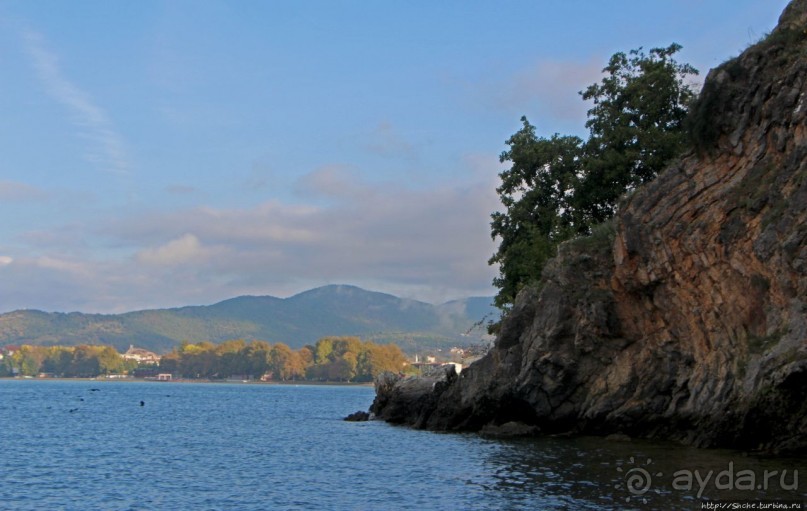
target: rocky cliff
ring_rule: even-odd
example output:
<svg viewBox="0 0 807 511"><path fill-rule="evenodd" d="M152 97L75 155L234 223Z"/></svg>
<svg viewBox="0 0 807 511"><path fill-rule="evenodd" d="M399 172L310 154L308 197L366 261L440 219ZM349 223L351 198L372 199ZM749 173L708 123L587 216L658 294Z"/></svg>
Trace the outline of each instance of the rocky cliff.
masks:
<svg viewBox="0 0 807 511"><path fill-rule="evenodd" d="M807 0L795 0L785 10L776 29L765 39L709 73L689 123L696 148L628 198L612 223L598 228L592 236L562 244L557 257L546 267L539 287L521 292L492 350L480 361L436 384L381 381L372 410L381 419L436 430L475 430L512 422L536 426L544 433L624 434L643 437L672 439L700 446L720 446L771 451L807 452L807 124Z"/></svg>

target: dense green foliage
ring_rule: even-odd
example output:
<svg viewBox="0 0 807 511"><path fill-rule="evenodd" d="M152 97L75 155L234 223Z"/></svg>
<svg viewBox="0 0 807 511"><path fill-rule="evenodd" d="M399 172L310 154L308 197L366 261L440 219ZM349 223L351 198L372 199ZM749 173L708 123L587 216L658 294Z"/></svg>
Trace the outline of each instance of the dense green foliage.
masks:
<svg viewBox="0 0 807 511"><path fill-rule="evenodd" d="M504 310L509 307L522 287L538 279L547 260L555 255L558 243L576 236L589 234L592 227L613 216L620 197L637 186L654 178L670 160L687 147L687 137L683 128L688 107L695 94L685 80L698 72L687 64L679 64L672 56L681 49L679 45L673 44L666 48L654 48L645 54L641 49L613 55L603 71L605 77L581 93L583 99L593 102L586 124L590 134L588 140L556 134L550 138L538 137L533 126L522 116L522 128L506 142L510 148L499 157L502 162L511 162L511 167L500 174L502 184L496 188L505 211L492 214L491 235L500 239L499 247L488 263L499 265L499 274L493 281L499 289L495 304Z"/></svg>
<svg viewBox="0 0 807 511"><path fill-rule="evenodd" d="M548 259L554 256L557 244L573 235L579 225L572 216L573 209L570 203L577 179L577 174L582 156L582 142L579 138L554 136L550 139L537 138L534 127L523 117L523 127L506 142L511 148L501 156L501 160L513 162L511 168L499 174L503 183L496 189L506 212L495 212L492 216L492 236L501 238L497 253L490 259L489 264L499 264L499 276L494 279L494 285L500 289L495 304L503 308L512 302L519 289L528 282L539 277L542 269Z"/></svg>
<svg viewBox="0 0 807 511"><path fill-rule="evenodd" d="M135 368L138 364L130 360L126 360L113 348L109 346L96 346L80 345L75 347L55 346L48 347L24 345L0 361L0 376L10 376L14 375L33 376L43 373L61 377L95 377L101 375L125 373Z"/></svg>
<svg viewBox="0 0 807 511"><path fill-rule="evenodd" d="M640 50L614 54L604 72L608 74L600 83L591 85L582 94L583 99L593 101L594 105L589 111L586 126L590 131L590 138L586 143L583 170L584 174L575 193L575 207L581 211L584 221L591 225L605 220L613 215L618 200L625 192L653 179L667 164L687 147L687 136L683 128L689 106L696 94L685 81L688 76L698 74L692 66L675 62L673 55L681 49L680 45L673 44L667 48L653 48L647 55Z"/></svg>
<svg viewBox="0 0 807 511"><path fill-rule="evenodd" d="M265 375L270 379L280 381L308 379L318 381L370 381L383 371L401 372L406 362L405 356L396 345L380 345L354 337L327 337L318 340L314 346L307 346L295 351L284 343L271 344L261 341L245 342L241 340L230 341L217 345L207 342L193 344L185 343L160 360L160 370L187 378L203 378L216 379L233 377L259 379Z"/></svg>

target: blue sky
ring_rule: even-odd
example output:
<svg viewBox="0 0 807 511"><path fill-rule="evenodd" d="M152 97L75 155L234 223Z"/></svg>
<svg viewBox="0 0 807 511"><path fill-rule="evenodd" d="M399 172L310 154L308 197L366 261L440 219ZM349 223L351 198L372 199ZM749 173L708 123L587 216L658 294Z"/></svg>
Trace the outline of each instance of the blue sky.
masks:
<svg viewBox="0 0 807 511"><path fill-rule="evenodd" d="M486 264L496 245L489 235L489 214L497 208L498 156L525 114L544 136L557 132L584 136L585 105L576 93L595 81L611 53L678 43L684 47L679 59L693 64L702 74L771 31L786 1L735 0L434 2L306 1L4 1L0 6L0 311L28 308L62 311L113 312L214 302L241 294L286 296L321 284L346 283L431 302L495 293L490 284L496 270Z"/></svg>

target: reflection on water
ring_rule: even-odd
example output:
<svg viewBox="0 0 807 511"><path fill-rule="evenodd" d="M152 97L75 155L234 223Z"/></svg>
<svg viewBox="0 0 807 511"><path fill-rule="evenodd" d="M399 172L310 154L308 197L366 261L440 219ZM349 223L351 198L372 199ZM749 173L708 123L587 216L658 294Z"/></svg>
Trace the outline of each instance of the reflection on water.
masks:
<svg viewBox="0 0 807 511"><path fill-rule="evenodd" d="M526 509L539 498L546 509L700 509L703 500L720 501L783 500L801 502L807 501L807 460L791 458L762 458L726 450L708 450L683 447L679 445L645 441L613 442L597 438L559 439L546 438L542 439L500 442L484 461L486 476L476 482L487 492L499 495L514 509Z"/></svg>
<svg viewBox="0 0 807 511"><path fill-rule="evenodd" d="M707 451L649 442L609 442L596 438L569 439L551 438L512 441L488 440L472 434L440 434L397 427L379 422L350 423L340 420L345 414L368 407L374 397L371 387L347 387L2 380L0 388L0 510L57 510L308 510L548 510L701 509L697 479L689 489L674 488L674 474L687 470L704 481L702 496L711 499L805 498L807 467L805 460L753 458L726 451ZM768 489L747 490L751 473L761 486L764 471L787 471L786 486L798 482L798 491L781 489L778 478L769 479ZM730 478L735 490L719 490ZM794 479L796 469L805 481Z"/></svg>

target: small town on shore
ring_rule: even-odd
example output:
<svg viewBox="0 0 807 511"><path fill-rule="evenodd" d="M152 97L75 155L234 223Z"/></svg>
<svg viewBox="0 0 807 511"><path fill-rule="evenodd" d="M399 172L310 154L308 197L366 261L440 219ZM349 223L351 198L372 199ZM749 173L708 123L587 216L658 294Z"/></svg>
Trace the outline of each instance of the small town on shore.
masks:
<svg viewBox="0 0 807 511"><path fill-rule="evenodd" d="M406 356L396 344L378 344L355 337L327 337L295 351L283 343L272 344L262 341L228 341L218 344L207 342L182 344L164 356L131 344L123 354L110 345L51 346L13 345L0 346L0 378L36 379L87 378L118 380L172 381L280 382L321 382L370 383L380 374L386 372L415 377L441 374L450 366L459 374L464 366L482 356L487 351L487 346L477 345L434 350Z"/></svg>

